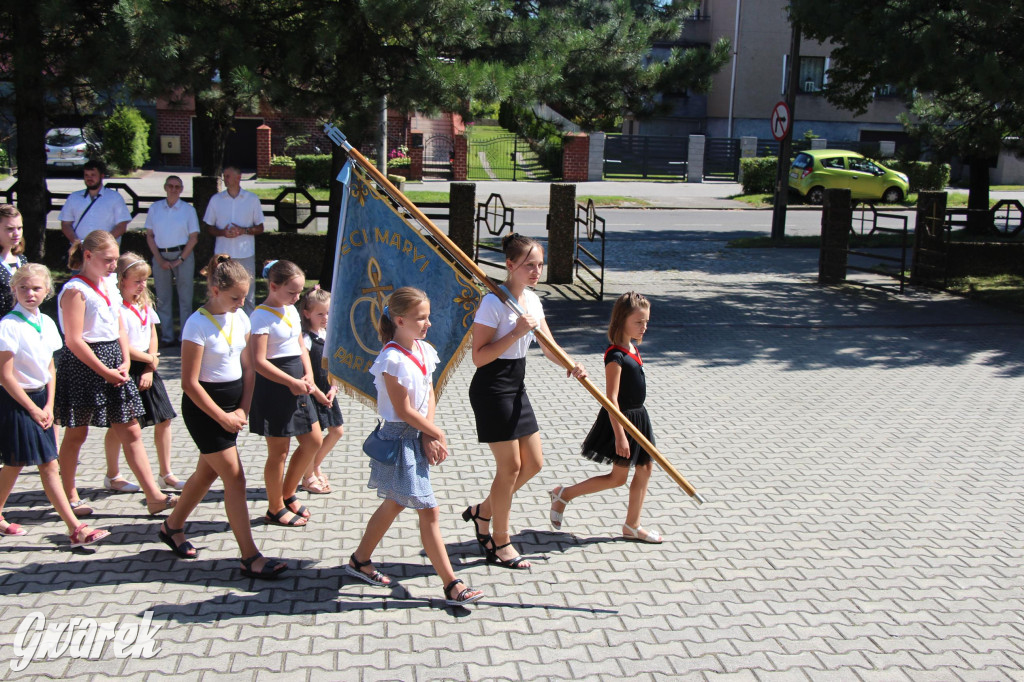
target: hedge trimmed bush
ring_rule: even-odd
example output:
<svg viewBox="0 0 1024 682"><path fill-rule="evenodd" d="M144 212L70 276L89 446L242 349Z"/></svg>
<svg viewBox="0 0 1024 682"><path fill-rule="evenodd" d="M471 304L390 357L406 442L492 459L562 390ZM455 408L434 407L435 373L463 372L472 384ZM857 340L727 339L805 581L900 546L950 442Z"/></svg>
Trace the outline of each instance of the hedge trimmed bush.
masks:
<svg viewBox="0 0 1024 682"><path fill-rule="evenodd" d="M107 162L123 172L131 172L141 167L150 159L149 133L150 125L138 110L132 107L121 105L116 108L111 116L107 118L104 124L104 137L103 146L104 156Z"/></svg>
<svg viewBox="0 0 1024 682"><path fill-rule="evenodd" d="M295 163L295 185L301 188L329 188L331 180L332 156L326 153L325 155L298 155L294 157Z"/></svg>
<svg viewBox="0 0 1024 682"><path fill-rule="evenodd" d="M0 146L0 168L5 168L10 166L8 154L7 150L4 147Z"/></svg>
<svg viewBox="0 0 1024 682"><path fill-rule="evenodd" d="M777 157L771 157L744 158L740 160L742 173L742 186L744 194L751 194L774 193L777 170Z"/></svg>
<svg viewBox="0 0 1024 682"><path fill-rule="evenodd" d="M879 162L888 168L906 174L909 182L909 191L913 193L921 191L942 191L948 186L951 170L949 164L918 161L905 161L897 159L887 159Z"/></svg>

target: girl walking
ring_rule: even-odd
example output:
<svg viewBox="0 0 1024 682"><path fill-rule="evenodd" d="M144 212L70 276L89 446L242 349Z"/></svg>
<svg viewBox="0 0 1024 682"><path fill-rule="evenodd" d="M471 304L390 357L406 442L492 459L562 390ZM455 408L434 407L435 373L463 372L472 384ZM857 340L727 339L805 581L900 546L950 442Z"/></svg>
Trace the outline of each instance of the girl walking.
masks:
<svg viewBox="0 0 1024 682"><path fill-rule="evenodd" d="M72 548L92 544L110 535L107 530L93 529L78 521L62 486L57 461L58 456L53 423L53 411L55 392L55 371L52 353L64 346L54 322L39 312L39 305L54 293L49 271L40 264L23 264L13 275L11 283L17 302L12 311L0 320L0 460L4 466L0 470L0 535L23 535L27 532L17 524L6 522L1 513L22 469L26 466L38 466L44 492L67 527Z"/></svg>
<svg viewBox="0 0 1024 682"><path fill-rule="evenodd" d="M195 558L199 553L184 536L186 520L219 477L224 484L224 503L229 523L241 553L241 574L251 578L276 579L287 567L283 561L263 557L253 540L246 496L246 480L236 443L237 435L246 425L254 384L251 351L247 346L250 336L249 318L238 309L244 304L250 284L249 274L241 262L220 253L213 258L204 272L207 276L209 297L206 305L190 316L183 327L182 360L182 414L184 422L200 453L195 471L186 481L179 504L161 525L158 536L179 558Z"/></svg>
<svg viewBox="0 0 1024 682"><path fill-rule="evenodd" d="M280 260L267 264L263 273L268 282L269 292L266 299L251 314L253 359L256 372L254 395L249 430L266 438L268 453L264 474L268 502L267 521L272 524L290 527L304 526L310 517L308 510L298 502L296 491L303 476L321 445L323 440L312 394L316 389L308 352L302 341L300 316L294 306L302 292L305 281L303 270L290 261ZM299 443L285 472L285 466L293 436Z"/></svg>
<svg viewBox="0 0 1024 682"><path fill-rule="evenodd" d="M163 494L155 482L142 442L138 418L145 413L138 389L128 374L130 362L127 334L120 317L121 299L113 275L118 261L118 245L109 232L96 230L72 247L68 262L69 269L81 271L65 284L58 296L58 317L65 336L66 347L59 356L56 388L55 421L66 428L59 450L60 470L65 491L78 516L87 516L93 510L79 498L74 484L80 449L91 426L111 429L125 451L126 460L145 494L148 512L155 514L173 507L178 498Z"/></svg>
<svg viewBox="0 0 1024 682"><path fill-rule="evenodd" d="M489 445L496 462L496 473L487 498L475 507L469 506L463 514L463 519L474 524L476 535L489 563L512 569L529 569L531 564L512 547L509 527L512 496L542 468L543 458L539 428L525 388L526 351L534 336L531 330L538 328L549 335L540 298L529 288L537 285L543 269L543 248L534 240L512 232L502 242L508 272L505 288L527 314L518 316L491 292L483 298L474 320L472 356L477 369L470 386L469 395L475 417L479 441ZM585 378L586 372L579 363L566 374ZM545 348L544 353L551 361L558 362L556 356ZM493 533L488 531L493 518Z"/></svg>
<svg viewBox="0 0 1024 682"><path fill-rule="evenodd" d="M582 456L598 463L614 465L608 474L593 477L569 487L556 486L551 492L550 522L555 529L561 529L566 504L577 497L624 485L631 467L636 468L630 485L628 508L622 532L624 538L640 542L659 543L664 541L658 532L641 528L640 517L652 470L651 456L602 408L582 447ZM654 442L652 427L645 405L646 387L644 364L638 349L649 323L650 304L644 296L632 291L621 295L614 304L608 331L609 345L604 355L607 397L648 440Z"/></svg>
<svg viewBox="0 0 1024 682"><path fill-rule="evenodd" d="M326 494L331 492L331 487L322 469L323 461L343 435L343 417L340 405L335 399L339 388L330 384L327 369L322 365L330 299L330 293L317 287L307 292L299 302L299 311L302 319L303 341L308 352L316 386L312 394L320 425L323 441L303 476L303 488L311 494Z"/></svg>
<svg viewBox="0 0 1024 682"><path fill-rule="evenodd" d="M368 487L377 489L377 495L384 500L371 517L361 540L345 569L347 574L375 586L390 586L391 579L374 569L371 560L372 553L401 511L408 507L418 510L421 544L444 585L445 604L452 606L466 605L482 598L484 592L466 587L463 581L455 577L440 531L438 509L429 478L429 466L442 463L448 455L445 433L434 423L435 401L432 384L432 373L439 359L433 347L422 342L429 328L430 303L424 292L411 287L401 287L390 296L379 322L379 338L385 344L370 370L376 380L378 413L384 420L378 431L380 439L397 443L397 460L389 465L371 458Z"/></svg>
<svg viewBox="0 0 1024 682"><path fill-rule="evenodd" d="M184 485L172 472L170 458L172 437L170 420L177 416L174 410L162 379L157 370L159 359L156 326L160 321L152 305L147 283L151 273L150 265L138 254L126 251L117 260L117 284L122 300L120 316L128 335L130 360L129 375L138 388L145 413L138 419L142 428L153 426L160 473L158 478L166 489L181 490ZM139 488L118 476L119 445L112 431L108 431L105 440L107 471L105 486L109 489L125 492L136 492Z"/></svg>
<svg viewBox="0 0 1024 682"><path fill-rule="evenodd" d="M4 316L13 309L16 301L11 285L13 275L18 268L25 264L27 260L24 255L23 224L21 214L13 204L0 204L0 317Z"/></svg>

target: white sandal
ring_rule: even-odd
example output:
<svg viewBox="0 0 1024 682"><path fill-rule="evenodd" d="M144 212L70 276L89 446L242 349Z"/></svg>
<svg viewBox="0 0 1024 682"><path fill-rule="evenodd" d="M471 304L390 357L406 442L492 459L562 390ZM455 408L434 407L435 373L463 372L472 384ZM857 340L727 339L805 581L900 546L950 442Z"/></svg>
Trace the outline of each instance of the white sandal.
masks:
<svg viewBox="0 0 1024 682"><path fill-rule="evenodd" d="M659 544L663 542L662 536L656 531L644 529L640 526L633 528L627 524L623 524L623 537L629 540L653 544ZM644 531L645 535L641 536L639 531Z"/></svg>
<svg viewBox="0 0 1024 682"><path fill-rule="evenodd" d="M183 489L185 485L185 481L179 479L173 472L169 472L166 476L162 475L158 477L161 482L164 489L175 490L179 491ZM177 479L175 483L168 482L169 478Z"/></svg>
<svg viewBox="0 0 1024 682"><path fill-rule="evenodd" d="M553 507L556 502L560 502L564 505L568 505L568 501L564 500L561 496L565 488L564 486L556 486L556 488L549 492L552 507L549 511L549 520L552 527L556 530L560 530L562 525L564 508L562 512L555 511Z"/></svg>
<svg viewBox="0 0 1024 682"><path fill-rule="evenodd" d="M141 487L124 479L119 472L112 477L104 477L104 488L117 493L135 493L141 491Z"/></svg>

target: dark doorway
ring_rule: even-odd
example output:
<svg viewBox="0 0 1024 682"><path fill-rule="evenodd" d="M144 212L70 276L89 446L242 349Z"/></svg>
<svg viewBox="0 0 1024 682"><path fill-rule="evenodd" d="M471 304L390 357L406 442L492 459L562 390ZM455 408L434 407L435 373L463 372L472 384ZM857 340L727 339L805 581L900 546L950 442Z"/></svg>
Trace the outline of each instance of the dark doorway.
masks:
<svg viewBox="0 0 1024 682"><path fill-rule="evenodd" d="M255 171L257 166L256 143L256 129L263 124L263 119L247 118L235 118L233 125L234 129L229 135L226 142L224 166L235 166L244 171ZM195 129L195 120L193 116L193 133L192 138L194 142L192 161L193 166L198 166L202 151L200 142L194 133Z"/></svg>

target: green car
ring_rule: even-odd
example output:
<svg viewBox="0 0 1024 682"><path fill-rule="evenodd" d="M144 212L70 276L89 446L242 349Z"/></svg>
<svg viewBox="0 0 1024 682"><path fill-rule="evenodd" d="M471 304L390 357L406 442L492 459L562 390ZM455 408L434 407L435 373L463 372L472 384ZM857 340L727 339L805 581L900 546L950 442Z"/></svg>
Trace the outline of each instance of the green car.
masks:
<svg viewBox="0 0 1024 682"><path fill-rule="evenodd" d="M825 189L831 188L850 189L852 200L879 201L892 204L901 202L907 195L909 188L907 175L887 168L853 151L831 149L803 151L794 158L789 175L789 187L796 191L811 204L822 204Z"/></svg>

